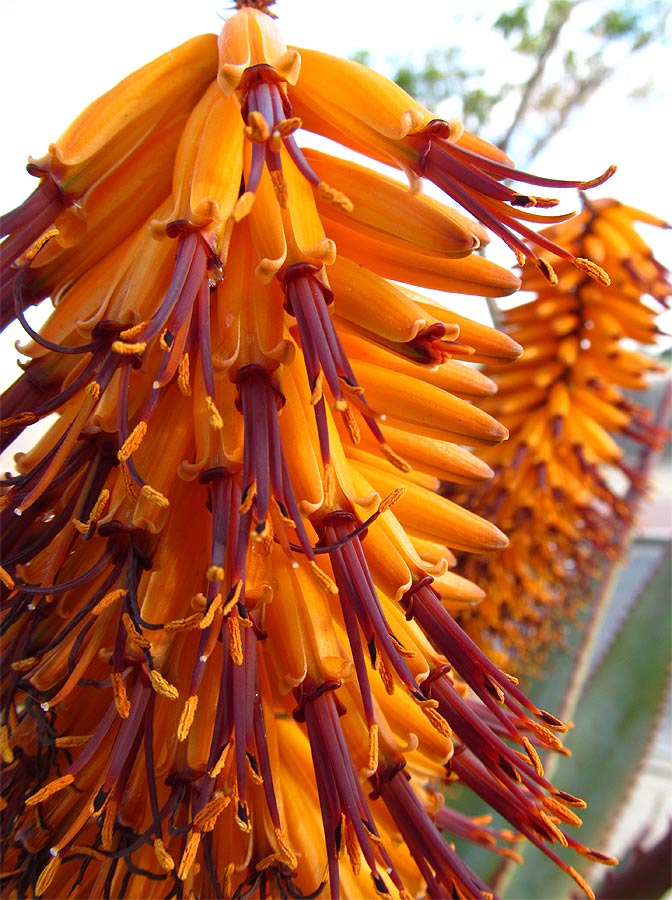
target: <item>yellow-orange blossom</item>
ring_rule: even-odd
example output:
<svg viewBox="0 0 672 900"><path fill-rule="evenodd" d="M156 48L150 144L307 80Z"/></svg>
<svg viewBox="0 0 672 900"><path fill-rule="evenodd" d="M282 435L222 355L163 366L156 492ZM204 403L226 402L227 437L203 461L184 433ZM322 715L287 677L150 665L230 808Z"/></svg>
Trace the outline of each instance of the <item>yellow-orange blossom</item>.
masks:
<svg viewBox="0 0 672 900"><path fill-rule="evenodd" d="M519 286L513 274L471 253L488 239L483 225L359 165L299 148L295 136L302 125L404 169L413 181L430 176L521 254L538 259L518 237L550 202L504 187L501 178L572 187L515 172L504 155L452 123L437 122L404 92L358 65L286 47L271 17L240 3L219 37L198 37L138 71L86 110L32 170L41 180L33 197L5 218L3 317L21 319L30 335L25 372L3 399L4 441L55 410L60 418L3 483L3 723L3 872L9 896L97 897L369 895L490 897L492 892L463 863L436 826L493 846L499 835L444 808L438 785L460 778L591 891L548 845L565 844L594 859L612 862L564 832L584 802L546 782L536 748L557 748L565 725L536 706L458 628L448 611L478 601L481 589L451 572L455 551L489 551L507 545L499 529L435 493L440 478L466 484L488 478L490 469L463 448L502 442L507 430L472 402L492 393L493 383L462 362L514 359L521 348L502 334L431 305L423 296L386 279L488 296L508 294ZM38 335L24 318L25 308L50 295L57 309ZM604 272L541 237L539 244L604 282ZM536 260L545 278L556 279L548 262Z"/></svg>

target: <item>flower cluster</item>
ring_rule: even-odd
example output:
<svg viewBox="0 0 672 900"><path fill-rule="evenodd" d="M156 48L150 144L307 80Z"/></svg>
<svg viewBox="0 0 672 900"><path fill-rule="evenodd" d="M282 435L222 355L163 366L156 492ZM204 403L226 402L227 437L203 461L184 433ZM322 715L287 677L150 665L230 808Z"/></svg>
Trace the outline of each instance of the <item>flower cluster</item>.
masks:
<svg viewBox="0 0 672 900"><path fill-rule="evenodd" d="M440 479L466 485L487 479L492 470L463 446L488 446L506 439L507 429L476 405L494 390L492 380L464 364L517 358L518 342L438 307L395 281L495 297L512 293L520 284L514 274L474 254L492 227L520 253L538 259L519 238L539 216L525 207L553 205L502 185L503 178L568 187L517 172L502 154L452 123L437 122L402 91L361 66L286 47L264 3L241 3L220 34L195 38L135 73L86 109L43 158L29 163L40 184L25 204L5 217L3 320L19 319L29 335L24 373L3 397L3 444L53 412L59 418L3 481L2 647L2 872L7 896L95 897L416 896L482 898L493 894L462 862L441 828L492 846L502 835L443 807L440 785L460 779L590 891L550 845L568 845L588 858L613 862L566 833L584 802L546 781L538 750L559 749L563 723L537 707L468 638L449 613L481 599L481 588L452 572L456 552L488 552L508 543L500 529L437 493ZM404 169L412 179L433 178L481 223L367 168L298 145L302 125ZM537 245L604 282L602 269L541 237ZM38 334L24 311L49 296L56 309ZM537 260L544 279L557 279L548 261Z"/></svg>
<svg viewBox="0 0 672 900"><path fill-rule="evenodd" d="M572 221L547 229L546 236L598 261L610 273L611 285L606 287L580 275L562 260L557 263L558 286L551 292L546 282L533 273L523 274L522 287L535 298L501 313L501 326L526 348L520 360L506 370L486 367L485 371L498 385L498 394L483 405L510 429L510 439L495 459L486 449L481 455L496 471L490 484L460 497L468 506L498 523L511 539L507 550L488 559L465 561L465 574L476 580L488 595L475 614L467 612L461 620L470 634L508 657L536 658L557 640L559 623L570 620L589 595L591 578L600 577L605 563L618 557L635 511L634 497L641 496L646 480L639 467L629 464L624 448L624 439L646 448L659 445L664 432L651 418L651 413L631 399L630 392L645 389L649 375L661 369L653 358L635 348L656 343L660 335L658 318L669 307L672 290L669 275L635 227L640 223L665 229L671 227L660 218L611 199L583 200L583 211Z"/></svg>

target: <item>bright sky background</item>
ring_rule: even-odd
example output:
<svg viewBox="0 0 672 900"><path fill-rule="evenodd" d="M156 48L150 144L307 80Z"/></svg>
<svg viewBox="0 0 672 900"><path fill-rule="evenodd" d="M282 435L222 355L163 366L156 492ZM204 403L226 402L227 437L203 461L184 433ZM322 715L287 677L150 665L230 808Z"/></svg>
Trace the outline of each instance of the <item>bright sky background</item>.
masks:
<svg viewBox="0 0 672 900"><path fill-rule="evenodd" d="M0 66L4 95L3 139L0 143L0 209L6 209L20 202L36 183L24 172L27 155L41 156L82 107L134 69L196 34L219 30L230 5L211 0L120 0L107 4L80 0L0 0L3 27L0 37ZM573 126L534 162L534 170L562 177L590 178L613 162L619 165L618 175L602 190L667 217L672 217L672 193L665 173L670 167L667 135L672 105L664 51L646 51L574 119ZM425 51L441 44L463 43L469 62L501 71L503 80L509 79L516 61L487 30L460 19L459 4L445 0L278 0L276 8L287 43L314 46L335 54L346 55L367 48L382 66L388 58L413 56L420 61ZM628 89L649 77L660 85L652 99L636 107L624 99ZM470 0L468 9L492 16L507 7L481 0Z"/></svg>

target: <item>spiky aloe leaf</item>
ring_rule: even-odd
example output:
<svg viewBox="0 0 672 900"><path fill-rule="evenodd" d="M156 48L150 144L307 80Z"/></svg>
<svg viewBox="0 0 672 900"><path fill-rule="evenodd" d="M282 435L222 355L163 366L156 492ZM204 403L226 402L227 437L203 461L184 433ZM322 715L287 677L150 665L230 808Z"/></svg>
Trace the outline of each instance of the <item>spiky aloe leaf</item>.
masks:
<svg viewBox="0 0 672 900"><path fill-rule="evenodd" d="M602 657L597 669L591 674L576 710L574 729L566 742L573 755L561 761L553 779L558 786L570 785L573 792L588 799L589 807L583 814L584 824L579 834L582 843L600 847L617 820L628 792L643 762L659 720L661 708L669 683L669 669L671 653L670 598L672 587L671 555L668 546L653 574L627 614L618 632ZM499 884L500 894L520 900L554 900L571 895L573 886L560 871L537 854L525 852L526 865L509 870L506 886ZM574 856L572 863L581 872L581 865ZM586 859L583 872L591 865Z"/></svg>

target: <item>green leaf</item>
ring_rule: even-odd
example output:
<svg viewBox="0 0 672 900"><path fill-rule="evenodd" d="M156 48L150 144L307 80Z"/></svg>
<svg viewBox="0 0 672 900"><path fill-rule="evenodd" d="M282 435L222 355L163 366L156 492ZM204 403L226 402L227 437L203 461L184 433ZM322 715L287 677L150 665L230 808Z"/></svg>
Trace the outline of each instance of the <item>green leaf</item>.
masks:
<svg viewBox="0 0 672 900"><path fill-rule="evenodd" d="M602 657L597 670L592 673L577 708L574 729L565 743L572 751L573 757L560 761L553 780L556 785L585 798L589 805L583 814L584 826L573 835L584 845L598 847L618 816L626 795L642 763L659 718L662 704L668 688L671 649L670 606L669 600L672 588L672 573L669 549L628 614L620 630ZM521 900L556 900L570 895L574 886L567 876L537 853L525 850L526 865L514 868L503 895ZM559 855L580 872L586 872L591 863L575 854L560 851Z"/></svg>

